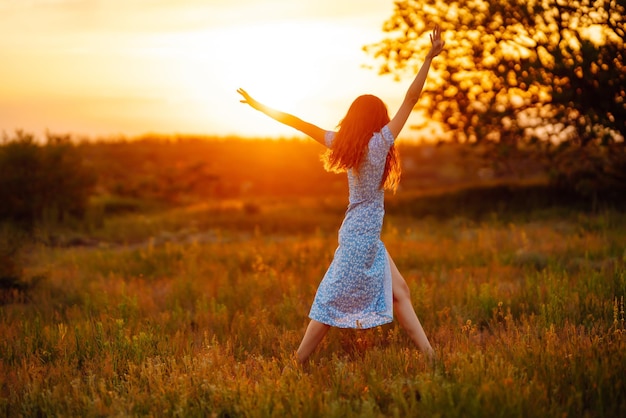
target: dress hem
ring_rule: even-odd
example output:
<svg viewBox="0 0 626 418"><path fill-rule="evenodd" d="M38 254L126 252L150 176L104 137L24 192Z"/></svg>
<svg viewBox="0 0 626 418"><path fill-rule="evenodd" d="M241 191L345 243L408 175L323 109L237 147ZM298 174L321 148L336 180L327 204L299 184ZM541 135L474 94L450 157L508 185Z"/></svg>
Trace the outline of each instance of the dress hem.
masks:
<svg viewBox="0 0 626 418"><path fill-rule="evenodd" d="M309 316L309 319L314 320L323 324L334 327L338 328L347 329L369 329L377 327L388 324L393 322L393 318L386 315L379 315L381 321L376 322L365 325L359 326L358 321L359 320L351 321L355 325L351 325L346 322L341 321L343 322L326 321L318 319L312 316Z"/></svg>

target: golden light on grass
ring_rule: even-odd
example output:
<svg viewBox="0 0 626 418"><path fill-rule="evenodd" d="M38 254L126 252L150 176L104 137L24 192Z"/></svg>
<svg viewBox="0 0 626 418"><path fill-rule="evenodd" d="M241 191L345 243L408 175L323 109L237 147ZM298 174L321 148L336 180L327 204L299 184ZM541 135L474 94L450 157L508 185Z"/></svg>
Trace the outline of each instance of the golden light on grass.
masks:
<svg viewBox="0 0 626 418"><path fill-rule="evenodd" d="M176 410L187 415L238 414L247 416L391 415L431 414L459 408L458 416L505 413L509 416L523 415L530 408L539 415L575 415L583 408L623 411L623 370L626 348L623 295L626 276L623 257L624 227L621 215L608 213L600 215L560 216L512 223L421 220L389 217L383 238L408 282L417 311L440 356L435 371L428 366L396 323L368 331L333 329L308 370L285 369L302 334L312 296L336 245L335 230L323 229L313 233L270 233L244 223L211 235L209 240L188 242L180 237L163 243L151 237L151 230L131 231L135 244L101 248L36 249L35 261L25 274L46 274L48 278L25 302L0 306L0 364L0 403L9 412L79 415L152 414ZM206 211L183 211L151 218L161 230L201 222ZM316 223L302 212L302 201L296 210L281 212L281 224ZM117 240L136 217L116 222L117 231L108 231ZM270 222L274 209L269 205L254 217Z"/></svg>

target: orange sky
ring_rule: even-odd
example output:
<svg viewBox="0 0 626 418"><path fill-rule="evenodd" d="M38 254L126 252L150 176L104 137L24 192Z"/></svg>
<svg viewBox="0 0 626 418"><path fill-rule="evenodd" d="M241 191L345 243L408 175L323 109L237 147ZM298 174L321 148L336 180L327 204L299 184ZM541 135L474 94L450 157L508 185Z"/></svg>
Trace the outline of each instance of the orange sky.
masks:
<svg viewBox="0 0 626 418"><path fill-rule="evenodd" d="M236 89L241 86L262 101L332 130L355 97L364 93L374 93L386 101L392 114L398 107L409 81L397 83L361 66L373 63L360 47L383 39L382 24L393 13L393 0L33 0L0 0L0 131L10 134L18 128L42 137L45 131L91 137L134 136L150 132L165 134L237 135L257 137L274 136L293 136L297 133L270 120L239 103ZM405 130L402 136L411 137L411 131Z"/></svg>

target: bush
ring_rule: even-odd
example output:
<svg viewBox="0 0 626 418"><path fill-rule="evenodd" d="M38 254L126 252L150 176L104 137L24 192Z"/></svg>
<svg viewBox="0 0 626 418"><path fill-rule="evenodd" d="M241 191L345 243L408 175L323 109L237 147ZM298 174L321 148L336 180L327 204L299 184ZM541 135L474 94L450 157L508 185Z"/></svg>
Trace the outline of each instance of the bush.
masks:
<svg viewBox="0 0 626 418"><path fill-rule="evenodd" d="M44 144L39 144L32 135L18 131L15 137L11 139L5 136L0 150L0 199L3 203L0 207L0 221L6 221L29 228L39 221L45 220L61 222L71 217L82 217L86 209L89 197L95 184L95 175L83 163L82 157L68 136L58 136L48 135Z"/></svg>
<svg viewBox="0 0 626 418"><path fill-rule="evenodd" d="M27 248L28 238L25 233L5 224L0 224L0 305L23 300L28 297L31 290L35 288L42 278L41 276L32 277L28 280L24 275L24 254Z"/></svg>
<svg viewBox="0 0 626 418"><path fill-rule="evenodd" d="M597 209L598 205L615 203L623 205L626 194L626 146L622 143L599 144L589 143L583 146L565 144L554 153L550 170L552 183L561 188L569 189L590 200L593 208Z"/></svg>

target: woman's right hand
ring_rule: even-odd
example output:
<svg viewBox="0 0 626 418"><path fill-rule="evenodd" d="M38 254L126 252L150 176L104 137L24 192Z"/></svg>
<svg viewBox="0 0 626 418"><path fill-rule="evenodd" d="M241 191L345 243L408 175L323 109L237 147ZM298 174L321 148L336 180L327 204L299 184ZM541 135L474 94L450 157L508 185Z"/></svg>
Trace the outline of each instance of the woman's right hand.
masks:
<svg viewBox="0 0 626 418"><path fill-rule="evenodd" d="M442 32L438 24L430 35L431 45L431 49L426 57L431 59L435 57L441 53L445 45L445 41L441 40L441 34Z"/></svg>

